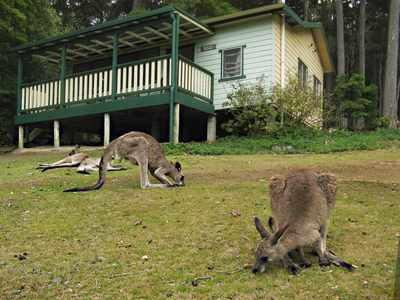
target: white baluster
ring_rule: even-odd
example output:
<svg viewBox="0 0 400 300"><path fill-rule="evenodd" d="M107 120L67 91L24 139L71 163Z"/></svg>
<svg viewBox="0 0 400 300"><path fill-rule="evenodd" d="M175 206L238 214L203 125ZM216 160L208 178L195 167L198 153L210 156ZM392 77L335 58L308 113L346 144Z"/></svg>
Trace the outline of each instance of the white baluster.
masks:
<svg viewBox="0 0 400 300"><path fill-rule="evenodd" d="M157 79L156 88L160 88L161 84L161 60L158 60L157 63Z"/></svg>
<svg viewBox="0 0 400 300"><path fill-rule="evenodd" d="M132 66L129 66L128 69L128 77L127 92L131 92L132 90Z"/></svg>
<svg viewBox="0 0 400 300"><path fill-rule="evenodd" d="M139 68L139 72L138 77L139 75L139 88L138 86L139 91L143 89L143 74L144 76L143 68L143 64L140 64Z"/></svg>
<svg viewBox="0 0 400 300"><path fill-rule="evenodd" d="M134 75L133 90L134 92L137 91L138 74L138 67L136 64L134 67Z"/></svg>
<svg viewBox="0 0 400 300"><path fill-rule="evenodd" d="M151 64L151 74L150 87L151 89L155 88L156 84L155 83L155 61L152 61Z"/></svg>

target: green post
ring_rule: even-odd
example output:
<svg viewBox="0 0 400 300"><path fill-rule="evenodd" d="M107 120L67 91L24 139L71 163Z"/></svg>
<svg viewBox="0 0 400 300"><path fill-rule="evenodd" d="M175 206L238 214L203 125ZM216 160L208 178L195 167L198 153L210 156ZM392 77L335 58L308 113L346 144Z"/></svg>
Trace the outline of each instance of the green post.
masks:
<svg viewBox="0 0 400 300"><path fill-rule="evenodd" d="M116 99L117 91L117 76L118 56L118 33L114 33L113 36L113 44L112 63L112 98L115 99Z"/></svg>
<svg viewBox="0 0 400 300"><path fill-rule="evenodd" d="M18 56L18 60L17 79L17 114L20 114L22 107L22 85L23 67L23 63L22 56L20 53Z"/></svg>
<svg viewBox="0 0 400 300"><path fill-rule="evenodd" d="M211 89L210 102L213 103L214 101L214 74L211 74Z"/></svg>
<svg viewBox="0 0 400 300"><path fill-rule="evenodd" d="M172 37L171 58L171 83L170 94L169 117L169 142L172 143L174 142L174 126L175 122L174 113L174 103L175 103L178 86L178 71L179 49L179 24L180 22L179 15L173 12L171 15L173 23L172 25L173 33Z"/></svg>
<svg viewBox="0 0 400 300"><path fill-rule="evenodd" d="M60 103L61 107L64 107L65 103L65 85L66 65L66 45L64 44L61 49L61 57L60 76Z"/></svg>

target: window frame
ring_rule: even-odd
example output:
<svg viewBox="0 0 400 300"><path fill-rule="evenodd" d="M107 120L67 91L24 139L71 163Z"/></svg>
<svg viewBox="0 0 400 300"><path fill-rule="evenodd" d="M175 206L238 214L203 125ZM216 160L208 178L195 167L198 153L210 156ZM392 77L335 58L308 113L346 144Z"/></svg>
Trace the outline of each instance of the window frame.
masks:
<svg viewBox="0 0 400 300"><path fill-rule="evenodd" d="M221 55L220 75L219 83L220 82L234 80L236 80L246 78L244 74L244 49L247 45L241 45L243 46L228 47L230 48L220 49L219 51ZM229 77L224 76L224 54L225 52L230 50L234 50L235 49L240 49L240 74L238 75L233 76Z"/></svg>
<svg viewBox="0 0 400 300"><path fill-rule="evenodd" d="M299 58L298 59L298 79L299 85L302 89L306 89L308 85L308 75L309 77L308 71L308 67L304 62L304 61Z"/></svg>
<svg viewBox="0 0 400 300"><path fill-rule="evenodd" d="M314 95L317 97L321 97L322 95L322 83L319 78L314 75L313 76L313 87Z"/></svg>

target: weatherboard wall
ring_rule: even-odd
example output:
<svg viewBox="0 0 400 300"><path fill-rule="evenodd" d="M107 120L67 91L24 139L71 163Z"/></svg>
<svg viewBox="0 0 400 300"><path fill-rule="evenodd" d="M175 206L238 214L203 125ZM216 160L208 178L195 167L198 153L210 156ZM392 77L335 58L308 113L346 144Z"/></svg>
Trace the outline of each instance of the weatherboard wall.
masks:
<svg viewBox="0 0 400 300"><path fill-rule="evenodd" d="M227 95L240 83L254 83L260 80L268 87L272 87L274 82L275 56L274 35L273 20L272 16L268 15L251 20L235 23L229 23L222 27L215 28L215 35L203 39L196 42L194 59L196 63L214 73L214 101L215 109L223 109L223 103L227 101ZM221 81L221 54L220 50L231 48L245 46L243 54L243 71L245 78L235 80Z"/></svg>

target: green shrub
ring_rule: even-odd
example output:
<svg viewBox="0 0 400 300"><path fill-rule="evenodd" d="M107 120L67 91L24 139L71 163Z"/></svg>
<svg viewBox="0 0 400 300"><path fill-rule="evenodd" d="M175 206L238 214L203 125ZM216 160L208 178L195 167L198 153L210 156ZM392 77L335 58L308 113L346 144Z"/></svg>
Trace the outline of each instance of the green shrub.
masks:
<svg viewBox="0 0 400 300"><path fill-rule="evenodd" d="M276 119L277 111L271 104L271 97L263 80L261 80L254 84L245 84L241 83L237 86L235 86L233 92L228 95L228 101L223 105L230 108L229 109L231 116L228 121L222 124L222 128L229 134L251 136L273 132L277 128Z"/></svg>
<svg viewBox="0 0 400 300"><path fill-rule="evenodd" d="M342 115L347 118L348 122L347 128L353 130L357 128L356 122L361 119L365 120L364 128L370 130L379 127L377 104L377 87L374 85L366 85L363 77L358 74L353 74L350 76L343 76L338 79L334 91L334 96L337 112L339 116Z"/></svg>

